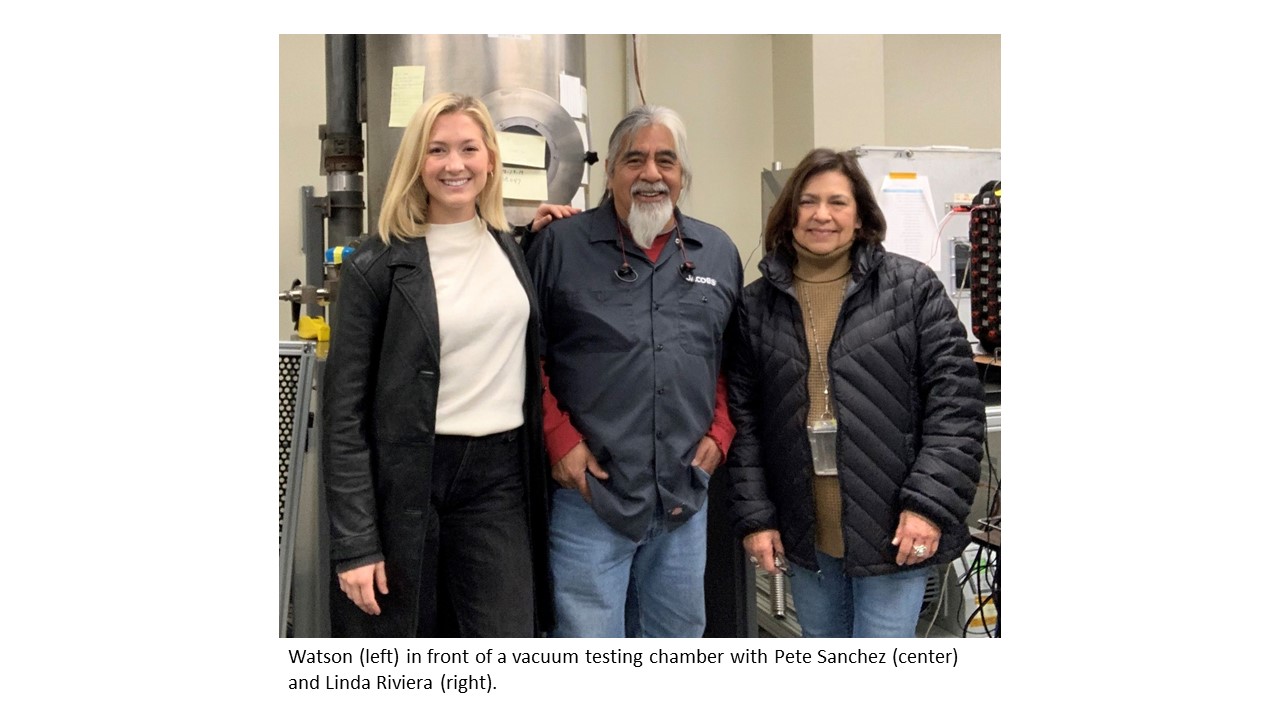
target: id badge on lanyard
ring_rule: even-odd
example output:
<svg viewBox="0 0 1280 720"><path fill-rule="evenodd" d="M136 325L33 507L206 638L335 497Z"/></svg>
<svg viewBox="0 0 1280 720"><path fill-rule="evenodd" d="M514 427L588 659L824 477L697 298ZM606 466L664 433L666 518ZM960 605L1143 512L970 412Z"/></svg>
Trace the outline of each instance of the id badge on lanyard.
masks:
<svg viewBox="0 0 1280 720"><path fill-rule="evenodd" d="M812 357L822 378L823 386L823 411L820 418L810 423L807 427L814 473L819 476L837 476L837 462L836 445L837 423L831 411L831 390L829 373L823 362L824 357L830 349L830 344L825 352L820 346L818 330L814 322L814 315L807 285L803 289L803 297L808 314L809 329L813 345Z"/></svg>
<svg viewBox="0 0 1280 720"><path fill-rule="evenodd" d="M814 471L817 476L833 476L837 475L836 460L836 435L837 425L835 419L828 416L808 424L808 432Z"/></svg>

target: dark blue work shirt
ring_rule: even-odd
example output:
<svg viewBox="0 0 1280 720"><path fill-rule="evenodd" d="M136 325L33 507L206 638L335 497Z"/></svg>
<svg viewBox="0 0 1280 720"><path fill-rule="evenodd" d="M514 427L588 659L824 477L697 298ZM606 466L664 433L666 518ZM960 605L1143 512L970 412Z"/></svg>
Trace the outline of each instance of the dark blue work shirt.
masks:
<svg viewBox="0 0 1280 720"><path fill-rule="evenodd" d="M620 241L618 220L611 202L553 223L536 235L527 255L544 325L543 352L550 389L609 477L602 482L587 474L595 511L608 525L635 541L643 540L658 507L670 529L680 525L704 505L708 478L691 466L698 443L711 427L725 332L742 287L742 266L736 246L722 230L676 212L678 231L667 243L655 264L630 240ZM623 261L623 246L635 280L627 283L616 274ZM678 241L695 267L688 280L679 272L684 259Z"/></svg>

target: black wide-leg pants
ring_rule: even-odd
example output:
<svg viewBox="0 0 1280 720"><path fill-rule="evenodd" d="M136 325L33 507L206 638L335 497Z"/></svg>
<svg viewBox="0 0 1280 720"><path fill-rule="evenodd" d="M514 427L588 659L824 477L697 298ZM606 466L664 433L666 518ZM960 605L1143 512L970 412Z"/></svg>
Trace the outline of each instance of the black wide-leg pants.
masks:
<svg viewBox="0 0 1280 720"><path fill-rule="evenodd" d="M418 631L419 637L533 637L535 630L535 604L530 536L517 429L483 437L435 436L431 505L428 512L426 546L423 558Z"/></svg>

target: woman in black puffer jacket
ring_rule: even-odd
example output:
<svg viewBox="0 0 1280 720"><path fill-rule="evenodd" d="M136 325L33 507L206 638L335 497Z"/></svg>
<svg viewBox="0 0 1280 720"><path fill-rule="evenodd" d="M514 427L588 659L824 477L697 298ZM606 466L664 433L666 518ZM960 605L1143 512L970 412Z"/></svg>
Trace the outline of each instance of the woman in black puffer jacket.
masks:
<svg viewBox="0 0 1280 720"><path fill-rule="evenodd" d="M966 519L974 496L982 452L983 414L982 390L964 330L939 278L927 265L883 250L885 219L854 155L819 148L809 153L790 176L767 220L762 277L745 288L737 314L729 377L730 409L738 431L728 459L736 528L751 559L769 572L778 572L775 560L785 556L793 568L792 593L804 635L818 637L913 637L930 567L955 559L969 541Z"/></svg>

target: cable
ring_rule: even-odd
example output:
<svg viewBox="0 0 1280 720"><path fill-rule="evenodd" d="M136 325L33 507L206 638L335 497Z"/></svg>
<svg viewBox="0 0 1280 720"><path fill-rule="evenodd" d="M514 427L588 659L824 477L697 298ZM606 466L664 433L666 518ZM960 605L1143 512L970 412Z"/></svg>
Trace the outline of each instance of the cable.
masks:
<svg viewBox="0 0 1280 720"><path fill-rule="evenodd" d="M963 614L963 603L958 605L955 619L960 626L963 638L980 633L970 633L970 627L980 616L983 623L984 634L988 637L992 637L992 627L988 624L984 608L988 606L995 608L998 622L998 608L994 603L994 590L984 595L982 591L984 575L988 588L996 588L991 577L991 569L997 561L991 548L981 548L974 554L974 561L972 565L965 563L963 554L960 559L962 566L967 570L957 584L963 598L964 585L968 583L974 594L976 608L965 618Z"/></svg>
<svg viewBox="0 0 1280 720"><path fill-rule="evenodd" d="M991 626L987 625L987 612L985 611L987 604L995 602L991 595L991 578L987 577L987 593L985 597L978 593L978 615L982 620L982 632L991 638ZM987 571L982 575L987 575L991 574L991 551L987 550ZM982 589L982 580L979 576L978 587Z"/></svg>
<svg viewBox="0 0 1280 720"><path fill-rule="evenodd" d="M960 558L961 564L965 569L965 575L957 581L957 587L960 593L961 602L957 603L956 609L955 620L960 629L961 637L968 637L968 621L963 617L964 611L964 587L969 581L977 566L976 557L973 566L970 566L965 562L963 552Z"/></svg>
<svg viewBox="0 0 1280 720"><path fill-rule="evenodd" d="M1001 638L999 605L1000 589L1000 570L998 552L996 552L995 571L993 583L993 596L996 612L995 638Z"/></svg>
<svg viewBox="0 0 1280 720"><path fill-rule="evenodd" d="M946 213L938 225L938 233L935 240L931 254L925 264L929 265L938 254L940 247L940 241L943 230L947 222L954 216L961 213L966 214L970 212L968 208L961 210L954 208Z"/></svg>
<svg viewBox="0 0 1280 720"><path fill-rule="evenodd" d="M982 576L990 573L993 562L998 562L992 558L994 551L990 549L985 549L986 556L984 563L983 550L979 551L975 556L975 567L983 567L986 572L980 572L977 577L977 591L975 595L976 606L963 625L965 636L970 636L969 627L976 619L981 618L983 627L983 634L988 638L993 637L992 632L994 628L988 624L987 614L983 609L990 605L998 611L994 604L994 596L992 592L984 596L981 590L982 586ZM992 587L990 579L988 577L988 588Z"/></svg>
<svg viewBox="0 0 1280 720"><path fill-rule="evenodd" d="M963 625L965 637L969 637L971 635L976 635L976 633L970 633L969 628L970 626L977 618L982 609L980 604L967 618Z"/></svg>
<svg viewBox="0 0 1280 720"><path fill-rule="evenodd" d="M994 592L994 586L992 578L988 578L989 586L991 593L979 603L979 608L983 608L989 603L998 615L998 608L995 607ZM982 612L980 616L982 618L984 631L988 638L993 637L993 633L994 627L987 624L987 612ZM987 553L987 562L988 574L990 574L990 569L997 560L994 559L994 551L988 548Z"/></svg>
<svg viewBox="0 0 1280 720"><path fill-rule="evenodd" d="M986 456L988 471L991 478L989 485L989 494L987 500L987 504L985 518L989 520L994 517L999 518L997 505L999 501L1001 484L999 472L992 461L988 438L984 438L984 449Z"/></svg>
<svg viewBox="0 0 1280 720"><path fill-rule="evenodd" d="M757 250L761 250L763 243L763 232L756 246L754 247L746 260L743 264L744 269L750 267L751 260L754 256Z"/></svg>
<svg viewBox="0 0 1280 720"><path fill-rule="evenodd" d="M640 76L638 43L636 34L631 35L633 55L633 67L637 89L642 105L647 104L643 90Z"/></svg>
<svg viewBox="0 0 1280 720"><path fill-rule="evenodd" d="M952 565L948 563L942 566L943 571L938 584L939 589L935 601L935 609L932 617L926 627L925 632L923 637L928 638L935 625L943 604L946 598L947 582L947 576L951 573Z"/></svg>
<svg viewBox="0 0 1280 720"><path fill-rule="evenodd" d="M989 440L989 430L986 423L986 417L984 411L983 420L984 427L983 438L984 454L989 477L988 488L989 492L986 505L984 518L989 519L996 514L996 504L999 500L1000 484L1000 474L993 461ZM987 377L992 365L984 364L980 380L985 388Z"/></svg>

